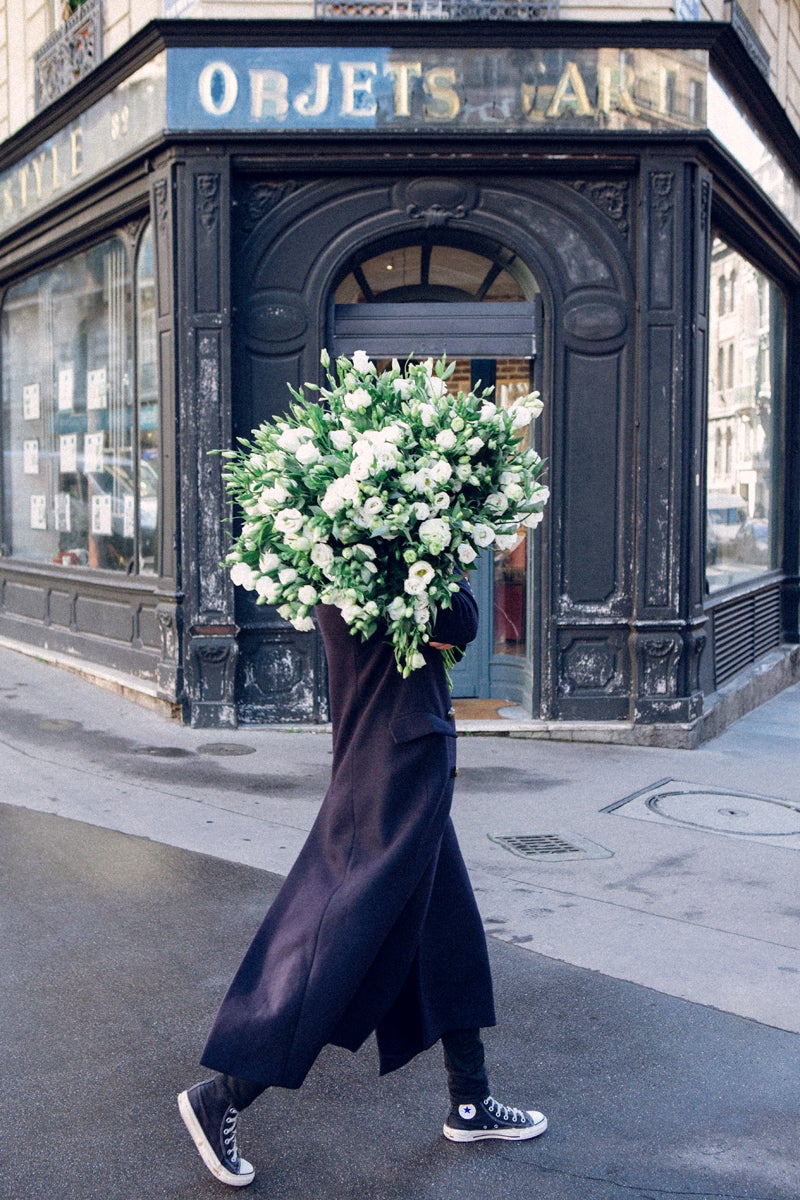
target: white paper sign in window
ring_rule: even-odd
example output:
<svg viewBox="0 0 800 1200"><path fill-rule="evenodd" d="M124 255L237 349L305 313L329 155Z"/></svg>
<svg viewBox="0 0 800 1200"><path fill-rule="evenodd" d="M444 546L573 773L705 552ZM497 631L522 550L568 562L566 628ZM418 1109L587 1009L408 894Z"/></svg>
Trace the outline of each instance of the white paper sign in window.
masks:
<svg viewBox="0 0 800 1200"><path fill-rule="evenodd" d="M86 474L96 473L104 470L104 439L105 435L103 430L95 433L87 434L84 440L84 470Z"/></svg>
<svg viewBox="0 0 800 1200"><path fill-rule="evenodd" d="M74 369L71 363L60 368L58 375L58 407L59 411L68 411L73 409L74 403Z"/></svg>
<svg viewBox="0 0 800 1200"><path fill-rule="evenodd" d="M107 408L107 368L103 367L87 372L87 410L98 410Z"/></svg>
<svg viewBox="0 0 800 1200"><path fill-rule="evenodd" d="M33 494L30 498L30 523L31 529L40 530L47 530L47 499L45 494Z"/></svg>
<svg viewBox="0 0 800 1200"><path fill-rule="evenodd" d="M91 513L91 531L93 535L109 536L112 532L112 496L100 494L92 496Z"/></svg>
<svg viewBox="0 0 800 1200"><path fill-rule="evenodd" d="M23 473L26 475L39 475L39 444L38 439L28 439L23 442Z"/></svg>
<svg viewBox="0 0 800 1200"><path fill-rule="evenodd" d="M77 434L60 435L59 442L59 464L60 474L73 473L77 471Z"/></svg>
<svg viewBox="0 0 800 1200"><path fill-rule="evenodd" d="M54 502L54 511L55 529L59 532L71 532L72 528L72 496L68 493L57 493Z"/></svg>
<svg viewBox="0 0 800 1200"><path fill-rule="evenodd" d="M40 391L40 386L37 382L23 386L23 419L28 420L39 420L41 414Z"/></svg>

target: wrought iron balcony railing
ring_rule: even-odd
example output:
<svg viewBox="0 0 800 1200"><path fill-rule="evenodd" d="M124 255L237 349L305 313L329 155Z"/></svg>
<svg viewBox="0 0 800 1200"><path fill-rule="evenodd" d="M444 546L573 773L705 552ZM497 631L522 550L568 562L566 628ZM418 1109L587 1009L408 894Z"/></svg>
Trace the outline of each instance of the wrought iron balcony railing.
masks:
<svg viewBox="0 0 800 1200"><path fill-rule="evenodd" d="M555 19L559 17L559 0L315 0L315 17L323 19L355 19L360 18L442 20L532 20Z"/></svg>
<svg viewBox="0 0 800 1200"><path fill-rule="evenodd" d="M103 13L102 0L84 0L80 7L47 39L36 53L34 63L35 91L35 109L37 113L62 95L93 70L103 58Z"/></svg>

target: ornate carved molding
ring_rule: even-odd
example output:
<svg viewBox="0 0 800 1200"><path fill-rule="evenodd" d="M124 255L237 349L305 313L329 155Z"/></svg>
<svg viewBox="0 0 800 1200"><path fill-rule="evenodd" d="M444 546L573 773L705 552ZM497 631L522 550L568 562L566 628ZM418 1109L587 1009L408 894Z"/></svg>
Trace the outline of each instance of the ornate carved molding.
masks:
<svg viewBox="0 0 800 1200"><path fill-rule="evenodd" d="M218 174L202 174L195 177L195 193L199 218L204 229L209 232L216 228L219 220L219 204L220 178Z"/></svg>
<svg viewBox="0 0 800 1200"><path fill-rule="evenodd" d="M167 224L169 215L169 187L167 179L160 179L155 182L153 189L156 213L156 219L159 226L162 230Z"/></svg>
<svg viewBox="0 0 800 1200"><path fill-rule="evenodd" d="M410 220L421 221L426 228L441 228L452 221L463 220L476 205L478 197L477 189L470 183L460 180L431 178L413 180L397 187L394 201Z"/></svg>
<svg viewBox="0 0 800 1200"><path fill-rule="evenodd" d="M673 171L652 172L650 183L651 195L651 209L663 226L667 222L674 206L674 197L673 192L675 176Z"/></svg>
<svg viewBox="0 0 800 1200"><path fill-rule="evenodd" d="M294 193L299 185L294 181L282 181L284 182L255 183L248 186L243 190L236 202L239 224L244 234L249 234L264 217L286 198Z"/></svg>
<svg viewBox="0 0 800 1200"><path fill-rule="evenodd" d="M609 219L615 224L620 235L628 242L630 235L630 185L628 181L610 181L572 180L570 186L588 199Z"/></svg>
<svg viewBox="0 0 800 1200"><path fill-rule="evenodd" d="M34 56L35 110L40 111L65 93L94 69L103 59L103 13L102 0L84 0L83 4L47 39Z"/></svg>

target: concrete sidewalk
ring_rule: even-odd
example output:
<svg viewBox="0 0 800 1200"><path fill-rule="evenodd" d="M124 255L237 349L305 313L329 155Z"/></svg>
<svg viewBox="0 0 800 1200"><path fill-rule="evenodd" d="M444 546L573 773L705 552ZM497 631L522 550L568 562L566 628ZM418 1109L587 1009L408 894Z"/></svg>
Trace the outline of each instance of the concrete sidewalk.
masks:
<svg viewBox="0 0 800 1200"><path fill-rule="evenodd" d="M365 1200L502 1196L573 1200L678 1196L795 1200L800 1196L800 935L800 686L784 693L696 751L683 751L489 737L462 739L454 816L490 936L501 1027L489 1035L493 1081L501 1097L542 1107L552 1120L546 1137L529 1145L453 1147L438 1135L443 1113L441 1066L435 1049L395 1076L376 1081L373 1051L325 1053L301 1093L276 1093L247 1112L244 1149L260 1169L250 1195ZM4 966L0 1008L6 1054L6 1119L0 1139L0 1198L34 1200L219 1195L177 1122L172 1094L196 1077L195 1059L230 975L301 843L326 786L330 759L327 735L247 728L223 734L186 729L65 672L8 651L0 651L0 861L4 899L0 938ZM525 838L512 846L492 838Z"/></svg>

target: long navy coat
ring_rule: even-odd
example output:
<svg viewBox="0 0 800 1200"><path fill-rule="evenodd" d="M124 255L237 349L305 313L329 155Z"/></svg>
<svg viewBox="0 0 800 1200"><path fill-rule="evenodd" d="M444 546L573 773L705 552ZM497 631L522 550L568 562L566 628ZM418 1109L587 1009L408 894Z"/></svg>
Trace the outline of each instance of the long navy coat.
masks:
<svg viewBox="0 0 800 1200"><path fill-rule="evenodd" d="M455 770L455 728L441 652L426 648L426 666L401 679L392 650L379 632L365 643L350 633L337 608L322 605L316 612L328 655L333 732L332 781L306 843L245 956L222 1005L203 1054L204 1066L270 1086L299 1087L323 1046L331 1042L354 1051L376 1031L382 1074L399 1067L451 1030L494 1025L491 977L483 928L449 814ZM440 614L433 640L463 645L475 637L478 608L465 582L450 611Z"/></svg>

